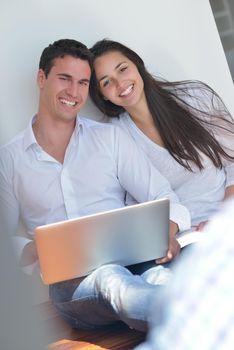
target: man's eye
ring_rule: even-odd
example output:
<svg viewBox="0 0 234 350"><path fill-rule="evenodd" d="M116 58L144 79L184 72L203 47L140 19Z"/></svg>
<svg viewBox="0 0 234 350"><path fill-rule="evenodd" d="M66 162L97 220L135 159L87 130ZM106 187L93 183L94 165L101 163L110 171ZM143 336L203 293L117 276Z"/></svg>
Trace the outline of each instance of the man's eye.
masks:
<svg viewBox="0 0 234 350"><path fill-rule="evenodd" d="M59 77L60 80L64 80L64 81L68 79L69 78L63 77Z"/></svg>
<svg viewBox="0 0 234 350"><path fill-rule="evenodd" d="M89 82L87 81L80 81L79 84L83 86L88 86L89 84Z"/></svg>

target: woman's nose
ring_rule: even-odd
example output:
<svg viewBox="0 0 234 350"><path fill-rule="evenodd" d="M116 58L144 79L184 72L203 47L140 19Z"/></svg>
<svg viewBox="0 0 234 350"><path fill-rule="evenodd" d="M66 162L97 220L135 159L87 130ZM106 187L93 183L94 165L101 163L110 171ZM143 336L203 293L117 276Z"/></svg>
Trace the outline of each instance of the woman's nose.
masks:
<svg viewBox="0 0 234 350"><path fill-rule="evenodd" d="M119 89L121 89L123 85L123 83L122 79L116 78L115 81L116 87Z"/></svg>

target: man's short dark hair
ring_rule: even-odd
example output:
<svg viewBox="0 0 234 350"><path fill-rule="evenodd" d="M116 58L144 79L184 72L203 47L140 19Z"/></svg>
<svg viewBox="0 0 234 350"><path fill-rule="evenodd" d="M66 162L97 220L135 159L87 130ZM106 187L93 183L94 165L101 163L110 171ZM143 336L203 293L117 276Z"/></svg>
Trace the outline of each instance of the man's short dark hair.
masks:
<svg viewBox="0 0 234 350"><path fill-rule="evenodd" d="M53 65L56 58L62 58L67 55L69 55L75 58L79 58L88 62L91 68L92 68L92 55L88 48L83 44L82 43L72 39L61 39L57 41L55 41L55 42L44 49L40 58L39 67L40 70L41 68L44 72L46 77L47 77Z"/></svg>

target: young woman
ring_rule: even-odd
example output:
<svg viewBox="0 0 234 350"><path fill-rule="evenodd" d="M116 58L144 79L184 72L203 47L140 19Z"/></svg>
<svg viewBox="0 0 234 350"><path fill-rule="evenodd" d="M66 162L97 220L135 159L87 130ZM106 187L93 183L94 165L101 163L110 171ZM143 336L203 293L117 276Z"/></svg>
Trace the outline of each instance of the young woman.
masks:
<svg viewBox="0 0 234 350"><path fill-rule="evenodd" d="M193 225L198 229L202 228L204 224L217 209L222 201L234 194L234 125L231 117L218 95L207 85L198 81L190 81L170 82L157 79L146 70L143 60L133 51L120 43L105 39L96 43L91 49L94 56L94 72L91 79L90 94L95 105L115 123L129 132L139 146L141 146L152 162L170 182L171 186L185 206L190 210Z"/></svg>

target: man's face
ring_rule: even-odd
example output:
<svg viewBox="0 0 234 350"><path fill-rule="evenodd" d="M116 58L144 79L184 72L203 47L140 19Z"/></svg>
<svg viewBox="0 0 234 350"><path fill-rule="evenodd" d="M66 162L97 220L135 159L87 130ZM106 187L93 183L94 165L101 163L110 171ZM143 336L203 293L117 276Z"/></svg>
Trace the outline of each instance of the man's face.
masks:
<svg viewBox="0 0 234 350"><path fill-rule="evenodd" d="M43 70L39 70L37 79L40 90L40 99L39 112L48 118L51 118L55 120L68 121L74 120L79 110L82 108L86 101L88 96L91 71L88 61L83 60L67 55L62 58L58 58L54 60L54 64L51 69L47 77L45 75Z"/></svg>

